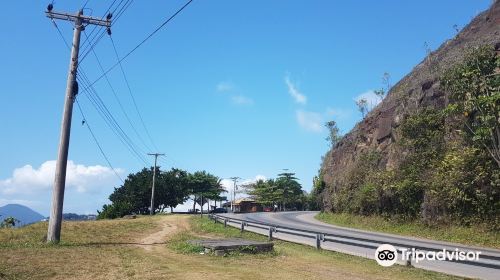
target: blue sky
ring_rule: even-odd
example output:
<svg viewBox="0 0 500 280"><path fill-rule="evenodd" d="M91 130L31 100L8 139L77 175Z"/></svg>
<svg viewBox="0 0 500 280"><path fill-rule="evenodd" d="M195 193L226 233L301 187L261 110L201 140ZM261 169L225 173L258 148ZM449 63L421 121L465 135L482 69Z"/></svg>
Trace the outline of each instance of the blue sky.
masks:
<svg viewBox="0 0 500 280"><path fill-rule="evenodd" d="M425 42L433 50L455 34L454 24L461 28L490 4L489 0L393 1L195 1L122 63L144 121L158 149L168 155L161 161L163 168L179 167L189 171L206 170L223 178L238 176L248 181L260 177L272 178L286 168L296 173L305 190L309 190L321 160L328 148L323 123L332 119L337 121L342 132L347 132L362 118L353 101L363 94L382 87L382 74L388 71L392 85L410 71L426 55ZM53 174L53 161L56 157L69 58L69 52L50 20L43 13L47 3L42 1L11 1L8 6L9 11L24 11L21 18L17 12L6 12L0 19L0 103L3 107L0 111L0 205L15 202L25 204L47 216L49 208ZM100 208L119 181L107 166L86 127L81 125L82 117L75 105L69 157L71 161L64 208L65 212L93 213ZM121 57L186 2L173 1L134 1L112 28L112 36ZM144 167L144 163L134 157L105 124L82 92L79 99L87 120L113 165L123 177ZM96 91L123 129L142 152L152 152L150 147L145 147L129 125L105 80L101 79L95 86ZM109 73L109 79L135 128L151 147L118 67ZM95 47L96 54L106 70L117 61L107 34ZM91 52L80 65L92 82L102 74ZM84 13L102 16L112 1L90 0ZM85 1L55 0L55 10L75 12ZM71 41L72 27L69 22L57 21L66 41Z"/></svg>

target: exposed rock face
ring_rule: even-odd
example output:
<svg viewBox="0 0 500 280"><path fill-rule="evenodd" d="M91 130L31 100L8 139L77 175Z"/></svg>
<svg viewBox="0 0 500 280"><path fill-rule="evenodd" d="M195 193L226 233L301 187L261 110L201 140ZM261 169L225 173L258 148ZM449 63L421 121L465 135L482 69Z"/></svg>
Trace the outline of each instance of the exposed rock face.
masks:
<svg viewBox="0 0 500 280"><path fill-rule="evenodd" d="M402 152L396 144L400 138L396 129L406 117L426 107L437 108L444 108L447 103L447 95L440 90L438 77L442 72L461 60L465 54L467 49L476 46L488 44L500 49L500 0L496 0L489 9L476 17L454 38L443 43L438 50L431 53L406 76L392 87L385 99L360 122L326 155L321 170L327 193L323 196L325 209L332 209L332 195L338 192L348 173L358 160L361 154L370 151L376 151L382 156L378 166L388 169L398 168Z"/></svg>

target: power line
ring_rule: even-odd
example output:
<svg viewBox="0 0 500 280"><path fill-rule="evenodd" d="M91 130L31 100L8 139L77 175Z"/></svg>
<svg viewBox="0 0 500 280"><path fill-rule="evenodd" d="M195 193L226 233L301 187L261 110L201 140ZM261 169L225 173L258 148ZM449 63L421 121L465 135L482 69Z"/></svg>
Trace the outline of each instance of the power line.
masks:
<svg viewBox="0 0 500 280"><path fill-rule="evenodd" d="M124 60L129 56L141 46L155 34L168 23L173 19L190 4L193 0L190 0L185 4L173 14L166 20L157 28L138 44L116 63L112 66L106 71L104 72L107 74L117 66ZM100 76L89 85L93 85L104 77L104 74ZM82 91L86 91L89 89L87 88L86 88Z"/></svg>
<svg viewBox="0 0 500 280"><path fill-rule="evenodd" d="M147 165L147 162L143 156L141 156L145 153L141 151L137 151L138 148L124 131L113 116L100 97L93 86L91 86L91 91L85 93L89 100L109 127L119 139L135 157ZM84 85L88 85L89 81L82 67L80 72L82 79L78 75L76 79ZM56 23L55 25L58 30L60 35L63 35ZM62 36L63 40L68 47L70 46Z"/></svg>
<svg viewBox="0 0 500 280"><path fill-rule="evenodd" d="M88 121L84 114L80 104L78 100L78 98L75 99L77 106L82 116L84 124L85 124L89 131L101 154L104 158L106 161L108 165L112 170L118 179L124 184L124 180L121 178L112 165L108 157L103 150L102 147L96 137L92 130Z"/></svg>
<svg viewBox="0 0 500 280"><path fill-rule="evenodd" d="M112 131L131 153L145 165L148 165L142 154L143 153L136 150L138 149L121 127L116 121L116 120L109 111L96 92L94 88L91 89L93 90L85 94L96 110L100 115ZM85 80L79 79L79 81L85 84Z"/></svg>
<svg viewBox="0 0 500 280"><path fill-rule="evenodd" d="M135 145L121 128L112 115L102 100L97 93L92 85L90 85L83 68L80 68L80 73L82 77L77 76L77 80L84 85L89 85L90 90L86 92L86 96L99 114L103 119L108 126L118 138L132 154L138 159L143 162L144 165L148 165L147 162L143 156L144 152L138 152L134 147ZM61 38L67 47L70 49L69 45L55 21L53 20L54 25L56 28Z"/></svg>
<svg viewBox="0 0 500 280"><path fill-rule="evenodd" d="M116 14L114 22L120 18L131 5L133 2L133 0L128 0L117 13L117 16ZM116 12L116 9L115 10Z"/></svg>
<svg viewBox="0 0 500 280"><path fill-rule="evenodd" d="M114 4L116 1L117 0L113 0L113 1L106 11L102 17L103 18L108 14L111 8ZM89 35L89 37L94 33L97 28L95 25ZM83 42L83 44L85 44L87 40L86 38Z"/></svg>
<svg viewBox="0 0 500 280"><path fill-rule="evenodd" d="M116 8L112 11L111 10L117 0L113 0L113 1L108 8L101 18L107 17L109 14L113 15L116 10L122 4L124 0L121 0L118 4ZM99 33L98 31L93 37L92 36L97 29L99 31L102 30L95 27L94 27L89 34L89 37L92 42L95 38ZM84 44L90 39L86 39L83 41L83 45ZM90 45L92 45L91 43ZM85 48L84 49L85 51Z"/></svg>
<svg viewBox="0 0 500 280"><path fill-rule="evenodd" d="M149 132L149 131L146 126L143 118L141 113L140 112L134 96L132 92L131 88L124 70L117 51L116 46L112 37L110 36L109 36L112 43L113 48L119 64L123 77L128 89L128 91L130 95L134 105L136 111L140 119L142 125L150 141L156 150L158 150L158 149Z"/></svg>
<svg viewBox="0 0 500 280"><path fill-rule="evenodd" d="M105 78L109 87L111 90L115 99L119 105L120 108L125 117L132 128L134 132L146 149L151 150L151 147L147 145L143 138L141 136L136 129L127 113L122 104L118 96L107 75L105 75ZM98 63L99 67L104 74L104 69L94 49L92 49L92 51Z"/></svg>
<svg viewBox="0 0 500 280"><path fill-rule="evenodd" d="M91 87L91 91L86 93L87 98L88 98L106 123L119 139L129 150L135 156L146 165L148 164L143 156L142 157L143 152L135 144L125 132L118 123L102 100L96 91L94 87ZM83 80L80 77L79 79L84 85L88 84L88 80L83 72L82 74Z"/></svg>
<svg viewBox="0 0 500 280"><path fill-rule="evenodd" d="M81 9L83 10L83 8L84 10L90 0L86 0L86 2L84 4Z"/></svg>
<svg viewBox="0 0 500 280"><path fill-rule="evenodd" d="M82 51L84 54L81 58L79 62L82 63L83 61L87 56L90 52L104 36L106 32L107 31L103 29L99 29L99 30L90 41L91 42L87 44L91 47L84 47ZM113 23L114 22L116 22L130 6L132 4L133 0L128 0L123 4L121 8L120 7L124 0L121 0L116 7L111 13L107 14L111 17L114 13L115 15L116 10L120 9L114 17ZM83 43L85 46L85 43L89 40L85 40ZM91 32L92 34L95 29L95 28L94 28ZM110 7L106 13L107 13L108 13L111 7ZM110 29L107 29L108 32L110 32ZM106 16L108 15L106 14L104 15Z"/></svg>

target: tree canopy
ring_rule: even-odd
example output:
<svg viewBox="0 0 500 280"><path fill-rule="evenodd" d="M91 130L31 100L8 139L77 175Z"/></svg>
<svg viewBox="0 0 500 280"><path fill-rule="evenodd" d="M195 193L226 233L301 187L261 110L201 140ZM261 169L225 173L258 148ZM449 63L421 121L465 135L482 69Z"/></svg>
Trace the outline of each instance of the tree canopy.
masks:
<svg viewBox="0 0 500 280"><path fill-rule="evenodd" d="M167 208L173 208L185 202L192 194L196 203L202 203L196 199L203 195L205 197L203 201L207 199L218 199L224 190L221 185L219 178L205 171L198 171L192 174L180 169L173 168L168 171L161 171L158 166L156 171L154 212L162 212ZM111 204L104 205L102 211L98 211L98 218L114 218L121 217L128 214L145 214L149 213L153 172L153 168L149 169L145 168L136 173L129 174L123 185L115 189L113 193L109 197Z"/></svg>
<svg viewBox="0 0 500 280"><path fill-rule="evenodd" d="M301 185L297 180L294 173L285 172L285 173L278 174L278 179L259 180L252 184L246 185L247 193L254 199L265 206L269 206L273 207L276 205L283 210L292 209L302 209L306 208L306 196L303 191Z"/></svg>

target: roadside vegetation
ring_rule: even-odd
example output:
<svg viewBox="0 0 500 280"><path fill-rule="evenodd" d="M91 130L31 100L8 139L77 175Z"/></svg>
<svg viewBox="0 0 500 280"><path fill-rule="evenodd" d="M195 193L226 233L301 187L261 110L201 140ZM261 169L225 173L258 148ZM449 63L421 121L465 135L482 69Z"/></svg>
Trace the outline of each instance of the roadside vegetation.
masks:
<svg viewBox="0 0 500 280"><path fill-rule="evenodd" d="M276 252L264 254L234 254L224 257L201 255L198 247L185 247L185 240L193 238L242 237L259 240L265 240L264 236L246 232L242 234L235 228L224 228L222 224L216 224L206 218L183 215L158 215L154 216L139 216L135 219L121 219L63 223L63 242L58 245L49 245L45 243L46 223L40 223L20 228L0 228L0 279L185 279L329 279L333 277L341 279L457 279L450 276L418 269L399 266L384 268L378 265L375 261L328 251L317 250L311 247L285 242L275 241ZM142 242L165 228L171 231L164 236L160 236L161 242L148 245Z"/></svg>
<svg viewBox="0 0 500 280"><path fill-rule="evenodd" d="M397 152L401 156L397 166L388 170L383 163L383 156L375 150L362 153L352 168L332 186L327 186L323 180L321 172L315 180L312 194L319 205L329 202L324 211L336 213L332 215L323 214L318 217L322 220L342 225L472 244L498 247L500 225L500 56L491 47L473 48L463 61L443 73L438 79L429 82L439 84L439 91L446 94L449 102L442 108L438 106L417 108L416 112L406 115L394 132ZM336 126L330 125L332 144L334 148L338 141Z"/></svg>
<svg viewBox="0 0 500 280"><path fill-rule="evenodd" d="M451 242L476 246L490 247L500 249L500 232L491 231L487 226L477 226L471 227L456 225L439 225L431 226L419 221L404 221L382 217L375 215L367 216L345 213L327 213L323 212L316 215L317 219L323 222L339 226L365 230L423 238Z"/></svg>
<svg viewBox="0 0 500 280"><path fill-rule="evenodd" d="M294 172L285 172L277 175L279 176L275 179L261 180L251 184L243 185L249 195L263 206L276 211L301 210L311 209L313 207L310 203L310 196L302 189L302 185L298 182Z"/></svg>

